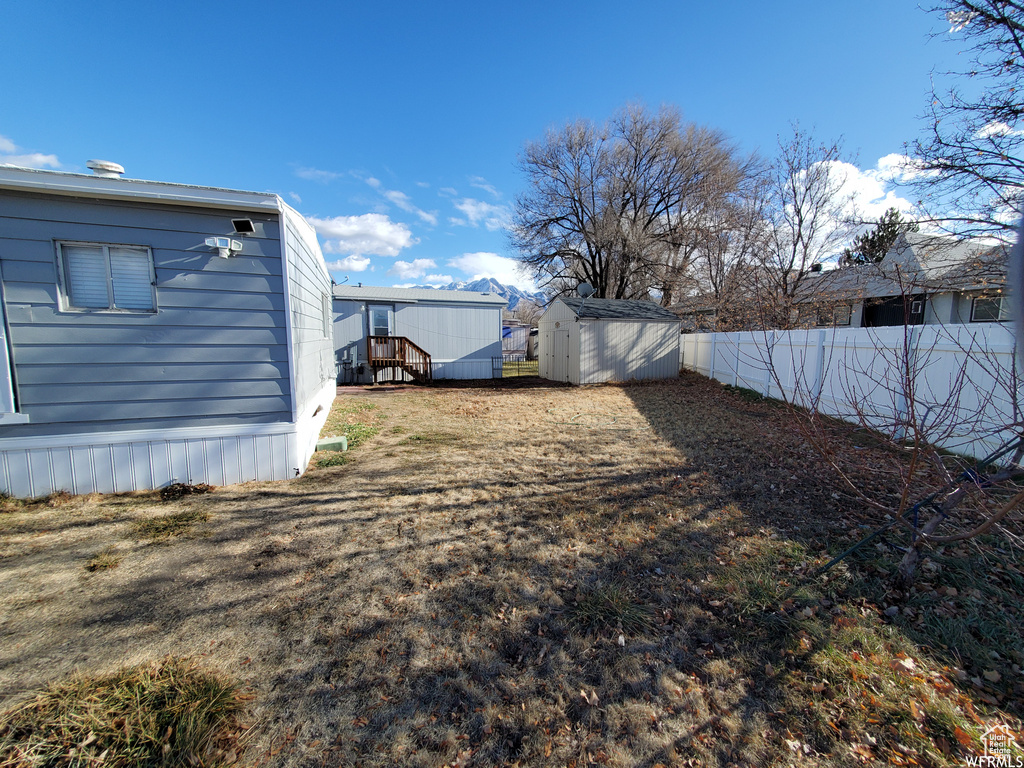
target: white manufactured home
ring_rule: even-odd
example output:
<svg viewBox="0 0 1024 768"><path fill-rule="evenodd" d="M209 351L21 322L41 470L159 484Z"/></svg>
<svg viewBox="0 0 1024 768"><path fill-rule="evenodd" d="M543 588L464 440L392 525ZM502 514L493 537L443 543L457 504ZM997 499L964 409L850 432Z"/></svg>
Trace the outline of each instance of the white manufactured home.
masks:
<svg viewBox="0 0 1024 768"><path fill-rule="evenodd" d="M649 301L559 297L555 299L539 320L539 373L542 378L576 384L588 384L677 377L679 373L679 348L680 320L675 314Z"/></svg>
<svg viewBox="0 0 1024 768"><path fill-rule="evenodd" d="M499 376L502 354L502 313L507 301L496 294L465 291L338 285L333 288L335 339L340 383L370 383L384 378L425 381L436 379L489 379L493 377L496 363Z"/></svg>
<svg viewBox="0 0 1024 768"><path fill-rule="evenodd" d="M154 489L176 482L220 484L294 477L304 471L336 391L330 301L331 281L312 227L276 195L127 179L111 174L99 176L4 167L0 169L0 487L0 492L19 497L39 496L60 490L76 493Z"/></svg>

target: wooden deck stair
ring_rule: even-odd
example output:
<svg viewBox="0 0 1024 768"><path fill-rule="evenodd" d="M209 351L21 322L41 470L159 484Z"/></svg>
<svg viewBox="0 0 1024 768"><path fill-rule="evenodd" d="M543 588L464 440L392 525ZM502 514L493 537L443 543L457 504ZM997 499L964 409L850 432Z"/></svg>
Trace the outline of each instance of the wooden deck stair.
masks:
<svg viewBox="0 0 1024 768"><path fill-rule="evenodd" d="M390 370L393 380L404 380L404 375L400 377L399 371L409 375L417 382L425 384L432 382L431 355L407 338L398 336L369 336L367 344L368 354L368 363L373 371L375 381L379 370Z"/></svg>

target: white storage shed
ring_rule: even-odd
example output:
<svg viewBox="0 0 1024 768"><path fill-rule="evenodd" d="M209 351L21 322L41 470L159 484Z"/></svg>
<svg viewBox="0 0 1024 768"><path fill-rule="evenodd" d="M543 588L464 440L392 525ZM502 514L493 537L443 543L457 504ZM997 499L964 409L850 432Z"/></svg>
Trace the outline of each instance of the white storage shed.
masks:
<svg viewBox="0 0 1024 768"><path fill-rule="evenodd" d="M676 377L679 372L679 346L680 320L675 314L650 301L559 297L551 304L539 321L539 371L541 378L583 384Z"/></svg>

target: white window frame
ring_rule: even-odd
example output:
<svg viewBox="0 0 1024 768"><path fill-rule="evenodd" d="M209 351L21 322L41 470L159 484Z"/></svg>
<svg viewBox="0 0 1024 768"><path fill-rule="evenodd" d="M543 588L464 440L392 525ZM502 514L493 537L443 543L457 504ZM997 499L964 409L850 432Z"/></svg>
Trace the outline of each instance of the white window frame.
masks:
<svg viewBox="0 0 1024 768"><path fill-rule="evenodd" d="M389 305L368 305L368 325L369 335L374 336L381 335L374 333L375 329L373 321L373 315L374 311L382 310L386 312L387 322L387 336L394 336L394 327L393 308Z"/></svg>
<svg viewBox="0 0 1024 768"><path fill-rule="evenodd" d="M145 245L121 243L106 243L68 240L55 241L59 279L60 311L79 313L107 313L151 315L157 313L156 278L152 249ZM66 257L64 251L65 247L85 247L102 249L106 271L106 284L108 300L108 307L85 307L77 306L72 303L72 293ZM110 248L128 248L147 252L149 272L149 282L151 294L151 308L120 308L115 303L110 254Z"/></svg>
<svg viewBox="0 0 1024 768"><path fill-rule="evenodd" d="M331 338L332 314L332 298L328 293L322 293L322 328L324 338Z"/></svg>
<svg viewBox="0 0 1024 768"><path fill-rule="evenodd" d="M12 360L7 327L5 303L3 293L2 281L0 281L0 425L5 424L28 423L29 416L17 412L15 398Z"/></svg>
<svg viewBox="0 0 1024 768"><path fill-rule="evenodd" d="M1009 319L1008 304L1003 295L975 295L971 300L970 322L974 323L997 322L1002 322ZM996 318L988 318L978 319L976 316L976 309L978 300L987 301L994 301L998 302L998 310Z"/></svg>

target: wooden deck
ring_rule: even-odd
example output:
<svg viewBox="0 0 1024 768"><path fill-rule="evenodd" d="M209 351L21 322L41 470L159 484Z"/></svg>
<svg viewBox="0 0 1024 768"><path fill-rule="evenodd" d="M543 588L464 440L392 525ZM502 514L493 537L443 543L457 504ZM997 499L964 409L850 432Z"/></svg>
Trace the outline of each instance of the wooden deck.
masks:
<svg viewBox="0 0 1024 768"><path fill-rule="evenodd" d="M431 355L407 338L398 336L367 336L368 363L372 369L376 381L378 371L390 371L392 381L404 381L406 373L419 383L430 383L432 379Z"/></svg>

